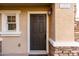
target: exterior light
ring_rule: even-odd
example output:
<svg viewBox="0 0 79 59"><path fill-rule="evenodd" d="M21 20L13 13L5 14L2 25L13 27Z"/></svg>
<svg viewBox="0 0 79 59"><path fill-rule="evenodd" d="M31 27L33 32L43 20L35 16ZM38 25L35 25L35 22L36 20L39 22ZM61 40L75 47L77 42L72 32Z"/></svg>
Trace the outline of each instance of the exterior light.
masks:
<svg viewBox="0 0 79 59"><path fill-rule="evenodd" d="M51 7L48 11L48 15L51 15L52 13L52 9Z"/></svg>

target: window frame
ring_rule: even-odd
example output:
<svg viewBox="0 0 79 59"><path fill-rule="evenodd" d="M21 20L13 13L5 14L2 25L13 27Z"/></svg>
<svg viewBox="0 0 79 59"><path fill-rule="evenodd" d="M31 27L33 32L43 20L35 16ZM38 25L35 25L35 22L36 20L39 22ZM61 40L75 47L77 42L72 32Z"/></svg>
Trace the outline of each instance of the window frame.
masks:
<svg viewBox="0 0 79 59"><path fill-rule="evenodd" d="M20 31L20 26L19 22L20 18L19 20L20 15L20 11L18 10L4 10L0 11L0 12L2 16L2 32L0 32L1 35L4 36L20 36L21 32ZM16 31L8 31L7 20L7 16L15 16L16 18Z"/></svg>

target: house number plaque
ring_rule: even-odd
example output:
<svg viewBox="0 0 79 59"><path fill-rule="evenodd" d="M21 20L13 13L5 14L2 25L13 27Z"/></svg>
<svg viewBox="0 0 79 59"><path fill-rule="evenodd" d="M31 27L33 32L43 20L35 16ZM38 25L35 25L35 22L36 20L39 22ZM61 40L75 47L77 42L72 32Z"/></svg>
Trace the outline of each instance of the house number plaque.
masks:
<svg viewBox="0 0 79 59"><path fill-rule="evenodd" d="M70 8L70 3L60 3L59 6L59 8L68 9Z"/></svg>

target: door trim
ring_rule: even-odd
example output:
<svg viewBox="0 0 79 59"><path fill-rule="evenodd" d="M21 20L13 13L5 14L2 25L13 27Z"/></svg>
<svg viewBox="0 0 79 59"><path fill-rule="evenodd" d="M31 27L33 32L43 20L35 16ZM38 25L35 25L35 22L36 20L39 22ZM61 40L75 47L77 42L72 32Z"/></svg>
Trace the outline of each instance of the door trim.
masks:
<svg viewBox="0 0 79 59"><path fill-rule="evenodd" d="M48 53L48 47L49 49L48 42L48 38L49 34L48 30L49 32L48 28L49 30L48 22L49 24L48 20L48 16L47 11L28 11L28 15L27 19L28 17L27 21L28 19L27 24L27 29L28 35L27 33L28 39L28 54L31 54L30 45L30 14L46 14L46 23L47 21L46 26L46 30L47 28L46 33L46 53ZM34 50L32 51L36 51L38 50ZM40 49L40 51L41 51L41 50Z"/></svg>

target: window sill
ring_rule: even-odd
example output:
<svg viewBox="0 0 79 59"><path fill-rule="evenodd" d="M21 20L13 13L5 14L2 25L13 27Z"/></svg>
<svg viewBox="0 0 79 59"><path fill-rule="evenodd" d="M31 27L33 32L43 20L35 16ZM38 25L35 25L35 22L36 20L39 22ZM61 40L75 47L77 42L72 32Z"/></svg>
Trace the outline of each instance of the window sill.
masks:
<svg viewBox="0 0 79 59"><path fill-rule="evenodd" d="M20 36L21 34L21 32L0 32L0 35L3 36Z"/></svg>

